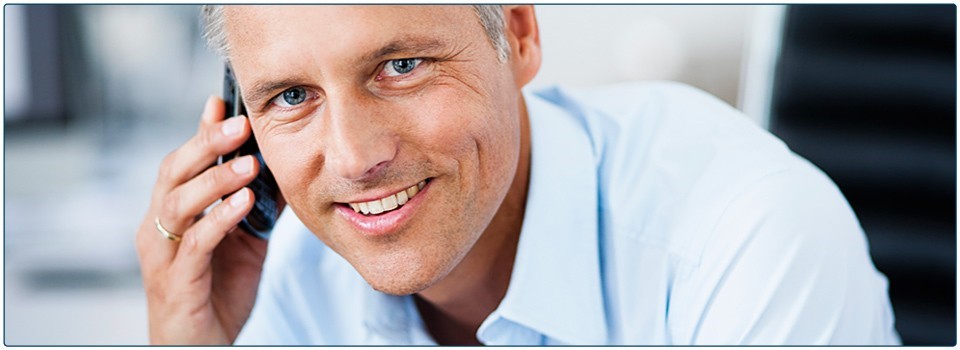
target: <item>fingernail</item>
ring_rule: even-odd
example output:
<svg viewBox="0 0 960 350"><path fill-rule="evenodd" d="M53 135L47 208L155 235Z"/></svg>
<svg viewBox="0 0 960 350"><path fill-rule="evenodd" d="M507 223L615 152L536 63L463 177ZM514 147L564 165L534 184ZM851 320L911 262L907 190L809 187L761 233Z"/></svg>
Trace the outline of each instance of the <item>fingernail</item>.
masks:
<svg viewBox="0 0 960 350"><path fill-rule="evenodd" d="M230 201L230 205L234 207L241 207L248 202L248 196L246 192L246 188L239 191L231 197Z"/></svg>
<svg viewBox="0 0 960 350"><path fill-rule="evenodd" d="M248 174L252 169L252 162L253 160L251 156L245 156L238 159L231 164L232 170L237 174Z"/></svg>
<svg viewBox="0 0 960 350"><path fill-rule="evenodd" d="M233 117L224 122L222 126L222 133L228 136L233 136L240 133L243 127L244 119L243 117Z"/></svg>

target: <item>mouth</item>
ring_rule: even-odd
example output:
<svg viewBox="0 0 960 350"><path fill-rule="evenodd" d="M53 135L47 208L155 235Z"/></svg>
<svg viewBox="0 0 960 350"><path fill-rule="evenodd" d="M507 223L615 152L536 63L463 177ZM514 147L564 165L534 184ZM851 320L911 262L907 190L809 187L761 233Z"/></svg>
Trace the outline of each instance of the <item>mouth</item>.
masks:
<svg viewBox="0 0 960 350"><path fill-rule="evenodd" d="M397 192L379 198L346 203L338 203L336 207L336 213L360 233L365 236L372 238L391 236L401 231L419 210L429 192L432 182L432 178L428 178Z"/></svg>
<svg viewBox="0 0 960 350"><path fill-rule="evenodd" d="M407 203L419 193L424 187L429 179L427 179L398 192L385 197L369 201L349 203L347 204L356 212L366 216L377 215L395 210L401 207Z"/></svg>

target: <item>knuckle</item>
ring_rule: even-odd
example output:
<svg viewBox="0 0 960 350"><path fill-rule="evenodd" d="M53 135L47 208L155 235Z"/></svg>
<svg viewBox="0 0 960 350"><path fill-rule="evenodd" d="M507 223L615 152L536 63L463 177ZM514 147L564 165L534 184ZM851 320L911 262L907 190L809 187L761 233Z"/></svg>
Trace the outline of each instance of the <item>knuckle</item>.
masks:
<svg viewBox="0 0 960 350"><path fill-rule="evenodd" d="M199 244L198 239L198 229L202 229L202 222L195 225L182 236L181 244L185 252L192 254L196 252Z"/></svg>
<svg viewBox="0 0 960 350"><path fill-rule="evenodd" d="M227 163L217 167L212 168L211 175L218 183L223 183L228 181L234 178L232 171L231 172L229 168L231 163Z"/></svg>
<svg viewBox="0 0 960 350"><path fill-rule="evenodd" d="M198 134L197 137L197 143L199 147L205 151L208 151L215 146L215 142L217 141L215 130L212 128L206 128Z"/></svg>
<svg viewBox="0 0 960 350"><path fill-rule="evenodd" d="M217 170L217 169L221 167L215 167L205 172L201 175L201 179L202 185L206 188L215 189L220 187L222 182L220 178L222 177Z"/></svg>
<svg viewBox="0 0 960 350"><path fill-rule="evenodd" d="M212 210L208 216L208 221L211 226L218 226L222 225L225 221L225 215L223 206L222 204L217 206L214 210Z"/></svg>
<svg viewBox="0 0 960 350"><path fill-rule="evenodd" d="M167 194L163 200L162 204L163 212L168 216L179 217L180 201L180 195L176 190Z"/></svg>
<svg viewBox="0 0 960 350"><path fill-rule="evenodd" d="M214 229L226 232L225 231L234 224L235 219L232 214L230 206L225 202L221 202L215 209L211 211L210 215L209 229Z"/></svg>
<svg viewBox="0 0 960 350"><path fill-rule="evenodd" d="M175 151L167 154L162 160L160 166L158 170L158 177L161 179L169 179L172 174L172 168L174 164L174 160L176 155Z"/></svg>

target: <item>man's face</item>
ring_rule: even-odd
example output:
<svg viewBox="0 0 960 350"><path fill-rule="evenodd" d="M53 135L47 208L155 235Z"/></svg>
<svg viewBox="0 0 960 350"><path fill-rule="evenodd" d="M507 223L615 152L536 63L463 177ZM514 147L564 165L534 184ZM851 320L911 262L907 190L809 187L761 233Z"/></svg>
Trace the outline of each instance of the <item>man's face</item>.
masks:
<svg viewBox="0 0 960 350"><path fill-rule="evenodd" d="M517 168L520 139L520 91L508 63L502 63L470 6L229 6L226 15L230 59L241 87L255 136L288 204L309 229L352 264L375 289L396 295L419 292L443 278L464 257L487 227L507 193Z"/></svg>

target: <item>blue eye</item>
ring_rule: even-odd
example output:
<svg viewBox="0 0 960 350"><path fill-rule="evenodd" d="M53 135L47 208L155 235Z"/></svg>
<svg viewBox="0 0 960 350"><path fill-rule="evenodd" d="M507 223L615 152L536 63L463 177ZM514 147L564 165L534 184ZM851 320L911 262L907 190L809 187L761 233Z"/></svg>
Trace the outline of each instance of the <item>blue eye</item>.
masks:
<svg viewBox="0 0 960 350"><path fill-rule="evenodd" d="M278 96L274 99L274 103L284 108L292 107L304 102L307 97L307 92L304 88L300 87L294 87L296 88L291 88L284 91Z"/></svg>
<svg viewBox="0 0 960 350"><path fill-rule="evenodd" d="M384 68L384 72L386 76L397 76L401 75L406 74L414 70L423 60L418 58L409 58L407 59L402 59L392 60L388 61Z"/></svg>

